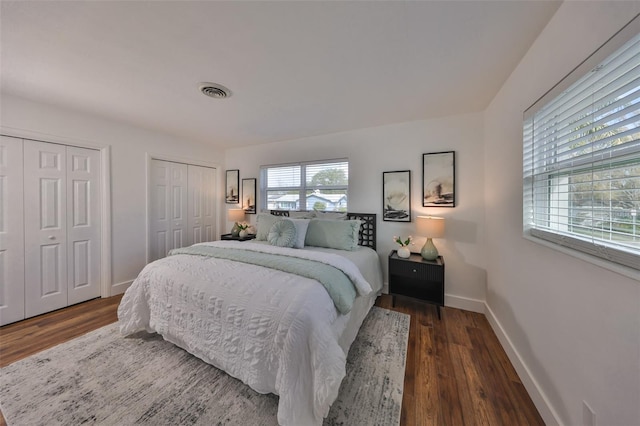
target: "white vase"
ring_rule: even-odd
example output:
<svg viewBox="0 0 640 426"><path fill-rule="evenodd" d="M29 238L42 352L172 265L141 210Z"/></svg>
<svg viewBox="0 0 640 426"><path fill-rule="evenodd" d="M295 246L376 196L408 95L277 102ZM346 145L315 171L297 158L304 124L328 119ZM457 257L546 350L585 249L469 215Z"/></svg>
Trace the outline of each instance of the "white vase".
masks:
<svg viewBox="0 0 640 426"><path fill-rule="evenodd" d="M403 258L409 258L411 254L410 250L406 246L402 246L397 249L397 253L398 257Z"/></svg>
<svg viewBox="0 0 640 426"><path fill-rule="evenodd" d="M242 238L246 237L248 234L248 230L246 229L244 229L239 232L239 237Z"/></svg>

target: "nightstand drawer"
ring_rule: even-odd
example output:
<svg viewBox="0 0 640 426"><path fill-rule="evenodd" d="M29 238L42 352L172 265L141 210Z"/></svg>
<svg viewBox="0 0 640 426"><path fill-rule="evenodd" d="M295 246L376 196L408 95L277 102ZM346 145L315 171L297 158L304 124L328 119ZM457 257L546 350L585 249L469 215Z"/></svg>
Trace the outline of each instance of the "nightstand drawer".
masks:
<svg viewBox="0 0 640 426"><path fill-rule="evenodd" d="M442 281L444 274L444 268L425 263L414 262L398 260L399 261L390 262L389 267L389 274L392 275L425 281Z"/></svg>

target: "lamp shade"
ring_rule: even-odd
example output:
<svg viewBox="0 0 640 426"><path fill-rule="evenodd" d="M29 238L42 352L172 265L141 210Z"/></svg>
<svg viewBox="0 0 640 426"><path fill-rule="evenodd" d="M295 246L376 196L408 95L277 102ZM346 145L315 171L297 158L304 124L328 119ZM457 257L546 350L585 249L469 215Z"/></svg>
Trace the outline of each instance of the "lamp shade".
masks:
<svg viewBox="0 0 640 426"><path fill-rule="evenodd" d="M439 217L425 216L418 216L416 219L418 234L430 238L440 238L444 236L445 222L444 218Z"/></svg>
<svg viewBox="0 0 640 426"><path fill-rule="evenodd" d="M228 221L237 222L243 221L245 217L245 213L243 209L228 209L227 214Z"/></svg>

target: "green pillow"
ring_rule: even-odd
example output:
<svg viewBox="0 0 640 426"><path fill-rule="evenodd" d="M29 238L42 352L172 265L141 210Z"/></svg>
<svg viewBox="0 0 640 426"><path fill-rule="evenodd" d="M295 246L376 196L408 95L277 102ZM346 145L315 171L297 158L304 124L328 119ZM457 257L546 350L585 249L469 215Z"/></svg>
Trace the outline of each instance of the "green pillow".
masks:
<svg viewBox="0 0 640 426"><path fill-rule="evenodd" d="M256 236L255 240L262 241L266 241L271 228L275 222L282 219L282 217L269 214L262 213L257 215Z"/></svg>
<svg viewBox="0 0 640 426"><path fill-rule="evenodd" d="M330 220L312 219L309 224L305 240L305 246L314 246L354 251L358 245L361 220Z"/></svg>
<svg viewBox="0 0 640 426"><path fill-rule="evenodd" d="M271 245L282 247L293 247L296 241L297 234L295 225L291 220L285 219L275 221L271 228L267 238Z"/></svg>

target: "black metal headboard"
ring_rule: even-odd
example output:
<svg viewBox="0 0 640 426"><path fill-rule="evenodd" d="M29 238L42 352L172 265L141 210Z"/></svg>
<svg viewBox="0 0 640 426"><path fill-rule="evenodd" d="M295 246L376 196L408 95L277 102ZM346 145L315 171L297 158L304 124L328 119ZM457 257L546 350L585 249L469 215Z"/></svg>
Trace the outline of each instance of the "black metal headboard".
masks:
<svg viewBox="0 0 640 426"><path fill-rule="evenodd" d="M347 212L347 219L352 220L360 220L361 224L359 232L359 238L358 245L369 247L376 251L376 214L364 213L353 213ZM270 210L271 215L289 217L289 210Z"/></svg>

